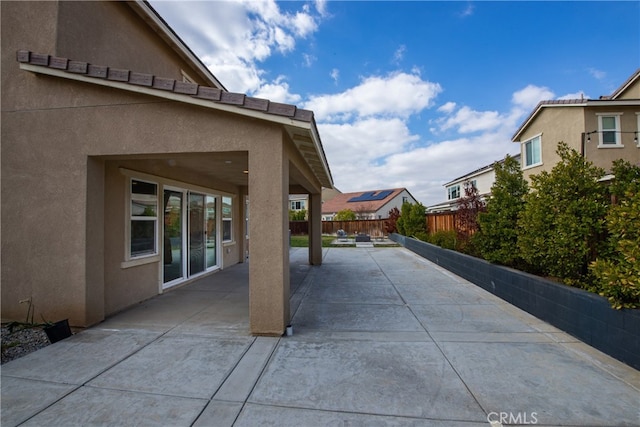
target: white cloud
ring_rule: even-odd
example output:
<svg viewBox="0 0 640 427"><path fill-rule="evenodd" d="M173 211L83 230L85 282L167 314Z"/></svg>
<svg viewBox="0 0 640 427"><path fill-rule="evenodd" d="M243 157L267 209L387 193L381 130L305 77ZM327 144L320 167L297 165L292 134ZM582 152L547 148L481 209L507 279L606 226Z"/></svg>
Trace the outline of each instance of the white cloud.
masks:
<svg viewBox="0 0 640 427"><path fill-rule="evenodd" d="M586 99L590 98L583 92L585 91L577 91L579 92L571 93L559 97L556 99L563 100L571 100L582 99Z"/></svg>
<svg viewBox="0 0 640 427"><path fill-rule="evenodd" d="M433 100L442 90L439 84L425 81L415 74L395 73L384 77L374 76L364 79L359 85L344 92L337 94L314 96L306 103L305 107L314 111L318 119L326 121L343 120L356 117L362 118L379 115L407 117L424 109L432 104Z"/></svg>
<svg viewBox="0 0 640 427"><path fill-rule="evenodd" d="M554 99L555 94L547 87L541 87L530 84L524 88L514 93L512 97L512 101L516 106L527 110L531 110L541 101Z"/></svg>
<svg viewBox="0 0 640 427"><path fill-rule="evenodd" d="M332 132L323 126L321 132L334 177L336 187L345 192L396 187L406 187L420 201L426 205L432 205L446 200L445 183L476 169L502 159L507 154L515 154L519 152L519 146L511 142L508 133L488 133L471 138L462 138L442 141L425 146L411 147L406 146L402 149L386 156L382 161L374 162L371 156L367 156L362 147L350 146L346 152L340 149L339 153L347 152L352 155L339 157L326 143L334 138ZM394 135L386 129L389 137Z"/></svg>
<svg viewBox="0 0 640 427"><path fill-rule="evenodd" d="M319 14L321 17L325 17L329 16L327 9L327 0L316 0L315 2L315 6L316 10Z"/></svg>
<svg viewBox="0 0 640 427"><path fill-rule="evenodd" d="M455 109L457 104L454 102L447 102L438 108L437 111L445 113L452 113Z"/></svg>
<svg viewBox="0 0 640 427"><path fill-rule="evenodd" d="M304 62L303 60L303 65L308 68L312 66L313 64L317 59L318 58L313 55L308 54L304 53L303 56Z"/></svg>
<svg viewBox="0 0 640 427"><path fill-rule="evenodd" d="M275 92L281 93L280 99L295 99L297 95L283 93L289 87L281 76L271 81L266 80L264 72L258 64L276 53L286 55L295 49L297 39L308 37L317 30L321 17L318 13L326 14L326 5L322 2L316 4L315 12L306 4L301 5L299 10L291 13L283 12L274 0L255 1L251 0L221 1L152 1L152 5L205 63L216 77L231 91L252 94ZM306 57L307 64L314 59Z"/></svg>
<svg viewBox="0 0 640 427"><path fill-rule="evenodd" d="M331 71L330 76L335 83L337 83L339 79L340 73L339 69L335 68L334 67Z"/></svg>
<svg viewBox="0 0 640 427"><path fill-rule="evenodd" d="M297 94L291 94L289 86L282 76L274 80L273 84L263 84L253 95L253 96L267 99L271 101L294 104L301 102L301 96Z"/></svg>
<svg viewBox="0 0 640 427"><path fill-rule="evenodd" d="M462 133L468 133L491 130L501 125L502 121L500 114L496 111L475 111L466 106L463 106L454 114L443 120L441 124L441 130L447 130L455 128Z"/></svg>
<svg viewBox="0 0 640 427"><path fill-rule="evenodd" d="M397 64L398 63L404 58L404 55L406 51L406 47L405 45L401 45L394 53L392 62Z"/></svg>
<svg viewBox="0 0 640 427"><path fill-rule="evenodd" d="M369 118L351 123L337 124L323 123L318 125L323 141L323 145L327 154L338 162L345 161L349 163L356 161L371 162L378 158L401 152L406 148L409 143L418 139L417 135L412 135L405 122L398 118L383 119L377 118Z"/></svg>
<svg viewBox="0 0 640 427"><path fill-rule="evenodd" d="M465 17L473 15L474 11L474 6L472 3L468 3L466 7L460 14L461 17Z"/></svg>
<svg viewBox="0 0 640 427"><path fill-rule="evenodd" d="M593 68L589 68L588 70L589 74L598 80L602 80L606 78L606 72Z"/></svg>

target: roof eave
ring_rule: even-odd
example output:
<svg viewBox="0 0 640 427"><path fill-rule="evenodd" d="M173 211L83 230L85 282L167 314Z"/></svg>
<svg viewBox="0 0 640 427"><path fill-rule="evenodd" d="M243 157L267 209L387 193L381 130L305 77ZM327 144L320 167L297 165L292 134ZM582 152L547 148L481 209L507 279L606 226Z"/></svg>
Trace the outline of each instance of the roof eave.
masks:
<svg viewBox="0 0 640 427"><path fill-rule="evenodd" d="M287 128L295 128L309 134L309 139L313 141L314 155L318 157L319 168L308 162L315 175L323 187L332 188L333 181L326 157L323 150L315 121L312 116L311 121L297 120L292 117L266 113L261 111L241 107L231 104L220 103L190 95L112 80L96 78L77 73L70 73L65 70L30 64L25 62L20 62L19 66L21 70L62 78L69 80L93 84L156 97L211 109L240 115L270 122L285 126Z"/></svg>

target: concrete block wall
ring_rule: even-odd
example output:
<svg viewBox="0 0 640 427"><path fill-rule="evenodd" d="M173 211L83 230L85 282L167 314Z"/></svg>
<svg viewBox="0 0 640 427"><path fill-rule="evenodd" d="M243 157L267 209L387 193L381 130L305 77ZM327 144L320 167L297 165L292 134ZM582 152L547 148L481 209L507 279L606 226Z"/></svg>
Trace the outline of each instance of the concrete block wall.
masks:
<svg viewBox="0 0 640 427"><path fill-rule="evenodd" d="M640 310L613 310L606 299L590 292L556 283L534 275L490 263L486 261L397 234L393 234L389 237L406 248L535 316L566 332L597 349L635 368L640 370Z"/></svg>

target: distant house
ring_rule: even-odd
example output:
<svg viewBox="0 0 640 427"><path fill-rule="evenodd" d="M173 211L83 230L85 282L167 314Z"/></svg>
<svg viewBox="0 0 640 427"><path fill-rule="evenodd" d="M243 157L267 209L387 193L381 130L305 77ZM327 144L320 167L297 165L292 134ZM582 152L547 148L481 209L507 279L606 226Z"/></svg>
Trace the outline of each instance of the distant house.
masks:
<svg viewBox="0 0 640 427"><path fill-rule="evenodd" d="M444 185L447 197L446 201L433 205L427 207L427 212L434 213L451 211L456 210L459 199L465 195L464 192L465 183L469 182L477 189L480 196L486 199L491 193L491 189L495 181L495 176L494 163L482 167L459 177L445 184ZM517 154L514 158L519 161L521 156ZM504 163L504 160L499 161Z"/></svg>
<svg viewBox="0 0 640 427"><path fill-rule="evenodd" d="M332 179L312 111L228 91L146 1L111 2L93 1L1 2L2 70L1 180L2 184L2 320L25 320L25 305L19 302L31 298L37 316L53 320L68 318L72 326L85 327L147 299L208 275L215 284L217 271L246 261L250 246L249 285L249 327L252 334L281 336L290 321L289 241L287 200L289 193L308 194L309 230L313 237L309 253L310 264L321 264L321 188L332 187Z"/></svg>
<svg viewBox="0 0 640 427"><path fill-rule="evenodd" d="M397 188L393 189L379 190L338 194L322 204L322 221L332 221L337 213L343 210L349 209L356 214L357 219L384 219L388 218L389 211L395 207L400 210L404 202L417 203L415 199L406 188Z"/></svg>
<svg viewBox="0 0 640 427"><path fill-rule="evenodd" d="M296 212L303 211L307 212L309 204L307 194L289 194L289 211ZM322 203L324 203L338 194L341 194L340 191L334 188L322 188Z"/></svg>
<svg viewBox="0 0 640 427"><path fill-rule="evenodd" d="M558 142L562 141L583 155L589 161L609 172L615 159L625 159L634 164L640 163L640 143L638 139L640 128L640 68L610 96L601 96L598 100L586 99L541 101L513 135L512 141L521 144L521 162L524 178L528 179L532 175L545 171L550 171L559 160L556 150Z"/></svg>

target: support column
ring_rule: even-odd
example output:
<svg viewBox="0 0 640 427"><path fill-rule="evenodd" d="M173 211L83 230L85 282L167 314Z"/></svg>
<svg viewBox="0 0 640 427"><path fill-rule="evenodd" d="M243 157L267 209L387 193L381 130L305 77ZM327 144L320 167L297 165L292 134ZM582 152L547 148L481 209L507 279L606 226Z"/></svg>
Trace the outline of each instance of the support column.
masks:
<svg viewBox="0 0 640 427"><path fill-rule="evenodd" d="M322 202L321 193L313 193L309 195L309 208L308 212L309 218L308 217L309 227L309 264L314 265L321 265L322 261L322 227L321 208Z"/></svg>
<svg viewBox="0 0 640 427"><path fill-rule="evenodd" d="M83 326L93 325L105 319L105 296L104 281L105 273L104 269L105 261L105 242L104 238L105 222L104 197L105 199L104 178L105 174L104 161L90 157L87 160L86 216L85 261L85 318ZM78 324L74 326L82 326Z"/></svg>
<svg viewBox="0 0 640 427"><path fill-rule="evenodd" d="M249 223L249 233L251 241L249 268L250 330L253 335L281 336L290 320L289 295L290 291L289 268L288 203L289 173L289 162L282 146L282 140L275 141L261 141L249 150L249 194L251 206L251 217Z"/></svg>

